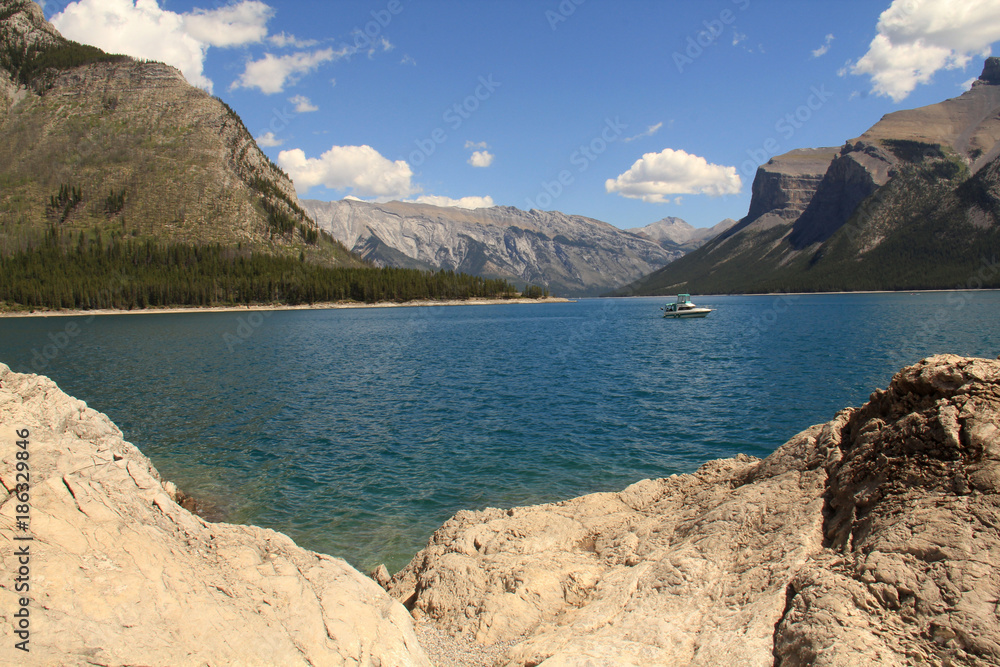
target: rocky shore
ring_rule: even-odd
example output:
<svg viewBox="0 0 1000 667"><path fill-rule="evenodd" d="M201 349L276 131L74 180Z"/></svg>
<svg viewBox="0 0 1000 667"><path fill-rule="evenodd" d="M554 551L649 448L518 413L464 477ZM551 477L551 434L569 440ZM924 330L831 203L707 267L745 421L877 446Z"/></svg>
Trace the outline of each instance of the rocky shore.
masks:
<svg viewBox="0 0 1000 667"><path fill-rule="evenodd" d="M341 560L301 549L284 536L261 528L206 522L175 503L178 493L106 417L67 395L45 377L17 374L0 365L0 480L8 494L0 509L0 660L3 664L120 665L506 665L510 667L634 665L1000 665L1000 361L942 355L904 369L866 403L800 433L763 460L743 456L706 463L694 473L638 482L621 492L593 494L555 504L459 513L443 525L403 571L381 579L391 595ZM29 502L17 498L17 461L30 466ZM29 545L29 592L18 590L19 550ZM16 648L24 608L31 652ZM30 515L28 531L17 525L24 510Z"/></svg>
<svg viewBox="0 0 1000 667"><path fill-rule="evenodd" d="M0 363L0 481L6 493L0 515L0 665L374 665L391 666L431 665L417 641L408 612L372 581L339 559L301 549L283 534L257 527L206 522L177 504L177 487L161 478L148 460L106 416L65 394L48 378L14 373ZM18 462L29 476L26 502L16 496ZM24 625L16 614L27 609ZM27 638L27 652L16 647ZM20 571L26 581L14 581Z"/></svg>
<svg viewBox="0 0 1000 667"><path fill-rule="evenodd" d="M481 645L518 640L502 664L521 667L540 665L997 665L1000 657L1000 361L938 355L899 372L885 391L876 391L864 407L840 411L833 420L801 432L763 461L744 456L706 463L693 474L639 482L619 493L598 493L550 505L460 513L444 524L388 588L418 618L455 635L472 635Z"/></svg>

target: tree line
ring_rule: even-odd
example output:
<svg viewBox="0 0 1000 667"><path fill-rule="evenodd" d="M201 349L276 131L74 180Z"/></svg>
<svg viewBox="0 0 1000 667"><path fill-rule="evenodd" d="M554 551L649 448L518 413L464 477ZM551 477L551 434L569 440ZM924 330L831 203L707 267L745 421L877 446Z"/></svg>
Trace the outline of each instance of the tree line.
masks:
<svg viewBox="0 0 1000 667"><path fill-rule="evenodd" d="M116 238L104 243L97 232L93 237L81 232L75 240L68 234L51 227L38 245L0 257L0 306L10 309L99 309L138 309L150 307L244 305L278 303L295 305L335 301L364 302L518 297L518 291L506 280L485 278L449 271L430 272L413 269L364 267L360 268L326 267L290 257L272 255L218 244L200 245Z"/></svg>

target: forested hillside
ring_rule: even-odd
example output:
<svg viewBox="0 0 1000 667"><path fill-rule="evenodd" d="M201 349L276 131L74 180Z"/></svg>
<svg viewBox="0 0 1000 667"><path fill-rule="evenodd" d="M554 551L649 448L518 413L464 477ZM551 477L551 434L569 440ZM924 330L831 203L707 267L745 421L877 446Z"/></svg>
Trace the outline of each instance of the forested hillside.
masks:
<svg viewBox="0 0 1000 667"><path fill-rule="evenodd" d="M3 287L0 309L133 309L168 306L197 306L271 304L305 304L336 301L380 302L432 299L507 298L517 296L514 286L502 280L491 280L450 272L433 273L410 269L328 267L294 258L253 252L240 248L229 248L216 244L193 246L189 244L115 239L107 243L102 239L91 240L81 234L76 241L52 232L37 246L0 257L0 283Z"/></svg>

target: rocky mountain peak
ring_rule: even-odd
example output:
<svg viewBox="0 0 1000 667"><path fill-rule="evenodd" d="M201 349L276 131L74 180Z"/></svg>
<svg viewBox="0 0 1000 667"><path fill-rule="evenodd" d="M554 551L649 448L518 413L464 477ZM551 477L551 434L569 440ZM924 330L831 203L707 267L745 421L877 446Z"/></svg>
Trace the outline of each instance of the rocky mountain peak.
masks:
<svg viewBox="0 0 1000 667"><path fill-rule="evenodd" d="M975 85L979 84L996 85L1000 84L1000 58L996 57L990 57L986 59L982 73L974 84Z"/></svg>
<svg viewBox="0 0 1000 667"><path fill-rule="evenodd" d="M45 20L42 8L36 3L29 0L0 0L0 37L6 43L15 44L24 49L32 47L46 47L64 43L65 39Z"/></svg>

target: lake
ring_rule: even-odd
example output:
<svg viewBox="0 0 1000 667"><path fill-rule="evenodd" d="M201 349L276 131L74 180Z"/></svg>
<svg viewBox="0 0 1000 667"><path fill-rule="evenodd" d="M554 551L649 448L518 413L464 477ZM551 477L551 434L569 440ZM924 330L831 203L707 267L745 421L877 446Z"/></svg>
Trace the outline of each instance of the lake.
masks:
<svg viewBox="0 0 1000 667"><path fill-rule="evenodd" d="M693 471L706 460L743 453L762 457L804 428L830 419L842 407L860 405L902 366L939 352L995 358L1000 351L1000 292L939 292L935 293L695 297L695 303L718 309L702 320L664 320L658 311L665 299L596 299L548 304L295 311L161 314L0 319L0 360L16 371L49 374L64 390L110 416L165 476L186 492L215 504L227 521L256 524L284 532L304 547L340 556L366 572L381 562L398 571L439 526L457 510L520 505L560 500L590 492L618 490L637 480Z"/></svg>

